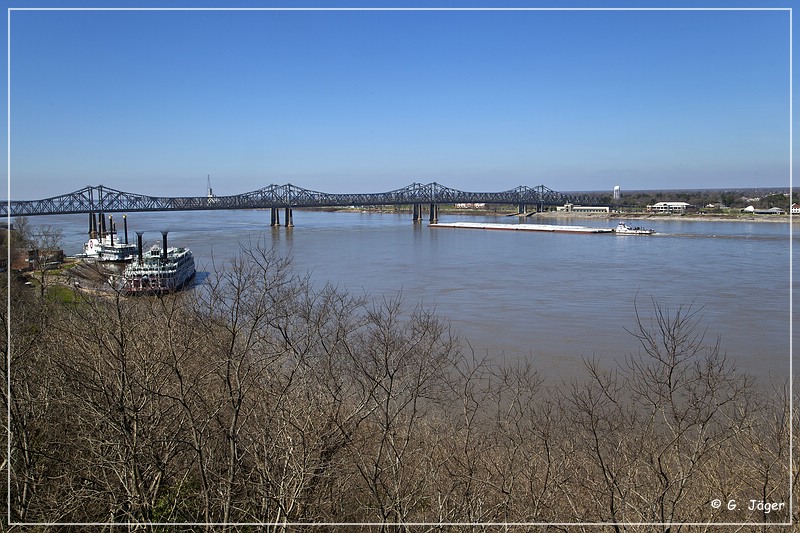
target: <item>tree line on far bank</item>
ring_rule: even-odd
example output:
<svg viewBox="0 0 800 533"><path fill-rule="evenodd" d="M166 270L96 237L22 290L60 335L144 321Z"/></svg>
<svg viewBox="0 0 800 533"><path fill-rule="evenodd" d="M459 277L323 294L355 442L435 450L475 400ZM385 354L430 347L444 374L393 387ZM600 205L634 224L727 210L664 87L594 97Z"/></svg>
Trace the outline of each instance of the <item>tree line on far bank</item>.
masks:
<svg viewBox="0 0 800 533"><path fill-rule="evenodd" d="M568 383L552 384L528 360L502 364L486 355L473 353L443 319L420 308L408 309L399 298L370 302L330 286L316 287L268 249L247 249L194 290L162 298L85 297L78 293L75 303L59 303L12 283L12 311L0 310L4 325L10 328L10 366L3 364L9 445L10 500L3 502L10 522L127 524L166 531L201 523L211 530L250 530L221 524L258 524L265 531L337 529L284 525L288 523L375 523L380 531L436 531L485 530L483 526L445 526L454 523L603 523L607 526L551 526L555 531L714 531L716 526L684 523L788 523L790 460L790 413L786 389L760 386L730 363L718 340L706 337L698 310L689 305L669 310L654 300L631 331L642 347L612 367L587 359L584 375ZM750 500L785 504L781 510L748 509ZM764 525L739 530L766 530Z"/></svg>
<svg viewBox="0 0 800 533"><path fill-rule="evenodd" d="M710 210L723 208L740 209L751 206L757 209L766 209L777 207L787 212L793 203L800 203L800 192L776 192L772 189L761 192L749 189L747 190L710 191L699 190L695 191L639 191L623 192L619 205L643 210L646 206L665 201L685 202L697 207ZM610 195L607 202L612 203ZM714 208L705 208L712 204Z"/></svg>

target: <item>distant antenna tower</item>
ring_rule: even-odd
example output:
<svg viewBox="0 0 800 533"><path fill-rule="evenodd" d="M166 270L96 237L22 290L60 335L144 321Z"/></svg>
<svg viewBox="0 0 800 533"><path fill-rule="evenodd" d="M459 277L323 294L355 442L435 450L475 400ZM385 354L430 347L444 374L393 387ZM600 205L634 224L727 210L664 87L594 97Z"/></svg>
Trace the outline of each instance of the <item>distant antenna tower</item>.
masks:
<svg viewBox="0 0 800 533"><path fill-rule="evenodd" d="M208 198L212 198L214 197L210 181L210 175L207 175L207 189L208 191L207 196Z"/></svg>

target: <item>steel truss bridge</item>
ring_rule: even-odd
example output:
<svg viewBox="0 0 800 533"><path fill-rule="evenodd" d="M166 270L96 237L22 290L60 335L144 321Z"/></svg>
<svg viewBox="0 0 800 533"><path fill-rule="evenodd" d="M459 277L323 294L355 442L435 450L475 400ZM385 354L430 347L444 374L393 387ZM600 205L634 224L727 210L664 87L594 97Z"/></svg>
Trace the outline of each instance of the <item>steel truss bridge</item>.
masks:
<svg viewBox="0 0 800 533"><path fill-rule="evenodd" d="M434 182L427 184L414 183L403 188L383 193L336 194L308 190L291 184L281 185L271 185L251 192L228 196L158 197L124 192L102 186L88 186L75 192L41 200L23 201L11 201L0 205L0 214L4 217L63 214L162 211L253 209L272 208L272 225L279 224L279 209L285 209L287 226L291 224L291 209L345 206L374 206L407 205L413 206L414 220L421 218L422 206L429 204L430 220L435 220L439 205L461 203L516 204L520 214L529 209L542 210L543 206L563 205L567 203L590 205L600 205L601 198L581 195L570 195L554 191L542 185L534 187L521 186L502 192L467 192L446 187Z"/></svg>

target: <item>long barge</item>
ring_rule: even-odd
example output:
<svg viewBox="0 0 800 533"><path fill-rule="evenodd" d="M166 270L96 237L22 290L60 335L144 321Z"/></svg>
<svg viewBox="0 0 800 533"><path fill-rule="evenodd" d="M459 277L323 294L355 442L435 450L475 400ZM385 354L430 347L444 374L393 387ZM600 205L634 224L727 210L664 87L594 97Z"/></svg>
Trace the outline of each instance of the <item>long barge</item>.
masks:
<svg viewBox="0 0 800 533"><path fill-rule="evenodd" d="M457 222L453 223L431 223L430 227L454 228L477 229L502 230L530 231L545 232L557 232L587 234L610 233L614 233L614 228L605 228L565 225L537 224L520 224L488 223Z"/></svg>

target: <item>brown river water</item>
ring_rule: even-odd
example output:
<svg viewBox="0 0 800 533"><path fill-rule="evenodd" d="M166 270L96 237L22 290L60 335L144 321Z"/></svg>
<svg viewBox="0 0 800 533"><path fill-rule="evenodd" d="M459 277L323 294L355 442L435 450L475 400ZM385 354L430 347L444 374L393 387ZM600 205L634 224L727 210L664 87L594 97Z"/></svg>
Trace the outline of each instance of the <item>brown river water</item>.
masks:
<svg viewBox="0 0 800 533"><path fill-rule="evenodd" d="M199 272L196 283L202 283L217 264L236 254L241 244L261 240L292 259L296 271L310 274L314 282L333 284L352 293L377 298L401 296L408 306L422 305L447 319L476 353L513 361L528 358L549 378L559 380L581 376L584 358L597 358L610 367L638 349L637 340L627 331L635 327L635 303L642 317L649 320L654 300L673 309L683 304L698 310L710 344L720 337L722 349L736 362L737 368L766 380L784 382L789 376L790 345L797 347L797 328L791 328L790 297L790 247L798 250L798 228L787 223L710 222L675 220L633 221L628 225L645 225L658 231L653 236L489 231L428 227L426 222L414 225L409 214L294 211L294 228L269 227L269 210L165 213L128 213L129 237L133 243L136 230L145 231L145 243L161 243L161 230L169 230L169 243L193 249ZM87 236L87 215L30 217L30 224L55 224L63 228L65 253L78 254ZM469 221L517 224L517 217L443 215L439 222ZM617 221L598 219L557 220L552 223L613 227Z"/></svg>

